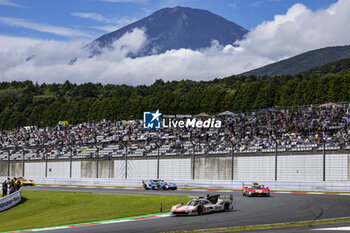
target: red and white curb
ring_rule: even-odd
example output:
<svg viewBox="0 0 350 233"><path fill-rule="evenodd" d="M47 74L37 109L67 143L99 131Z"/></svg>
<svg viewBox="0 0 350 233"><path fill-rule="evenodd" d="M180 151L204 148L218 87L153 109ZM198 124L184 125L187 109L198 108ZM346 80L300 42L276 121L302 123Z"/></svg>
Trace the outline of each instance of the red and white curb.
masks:
<svg viewBox="0 0 350 233"><path fill-rule="evenodd" d="M93 222L83 223L68 225L51 227L32 229L23 230L6 232L4 233L17 233L32 232L49 231L65 229L80 227L84 227L109 224L117 223L121 223L137 221L154 219L172 216L168 213L163 213L165 214L157 214L149 215L134 217L124 218L112 220L100 221Z"/></svg>
<svg viewBox="0 0 350 233"><path fill-rule="evenodd" d="M43 185L37 185L35 186L45 187L74 188L85 188L110 189L132 190L144 190L144 188L140 187L120 187L100 186L94 186L74 185L68 185L70 186L64 185L47 185L41 184ZM271 191L271 193L284 194L303 194L324 195L346 195L350 196L350 193L334 192L318 192L298 191ZM230 190L210 189L188 189L180 188L177 190L181 191L200 192L226 192L230 193L235 192L242 192L239 190Z"/></svg>

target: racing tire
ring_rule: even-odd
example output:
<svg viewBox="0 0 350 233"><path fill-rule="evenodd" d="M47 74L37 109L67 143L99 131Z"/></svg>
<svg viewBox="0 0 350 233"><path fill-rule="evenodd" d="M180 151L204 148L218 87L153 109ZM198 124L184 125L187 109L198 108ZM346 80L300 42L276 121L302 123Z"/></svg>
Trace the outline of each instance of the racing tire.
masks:
<svg viewBox="0 0 350 233"><path fill-rule="evenodd" d="M270 193L269 193L265 195L267 196L265 197L270 197Z"/></svg>
<svg viewBox="0 0 350 233"><path fill-rule="evenodd" d="M202 215L203 213L203 205L202 207L201 205L197 207L197 211L198 215Z"/></svg>
<svg viewBox="0 0 350 233"><path fill-rule="evenodd" d="M146 190L150 189L146 186L148 185L143 185L144 189Z"/></svg>
<svg viewBox="0 0 350 233"><path fill-rule="evenodd" d="M244 191L242 191L242 196L246 196Z"/></svg>
<svg viewBox="0 0 350 233"><path fill-rule="evenodd" d="M225 203L224 207L224 211L227 212L230 210L229 203Z"/></svg>

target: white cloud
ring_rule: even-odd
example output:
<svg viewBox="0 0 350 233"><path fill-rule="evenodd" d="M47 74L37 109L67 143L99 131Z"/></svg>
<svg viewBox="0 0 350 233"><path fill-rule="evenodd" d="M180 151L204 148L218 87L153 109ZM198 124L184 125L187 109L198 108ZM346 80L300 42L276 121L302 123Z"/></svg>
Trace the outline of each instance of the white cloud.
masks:
<svg viewBox="0 0 350 233"><path fill-rule="evenodd" d="M10 6L15 7L24 7L23 5L19 4L16 3L11 0L0 0L0 5Z"/></svg>
<svg viewBox="0 0 350 233"><path fill-rule="evenodd" d="M142 3L144 4L148 3L148 0L99 0L102 1L106 2L121 3Z"/></svg>
<svg viewBox="0 0 350 233"><path fill-rule="evenodd" d="M301 4L296 4L290 8L285 15L276 15L272 21L264 22L251 31L243 41L238 42L238 45L256 55L266 57L273 60L278 60L311 50L329 46L342 45L346 45L350 44L350 29L348 31L350 19L350 0L340 0L327 9L313 12Z"/></svg>
<svg viewBox="0 0 350 233"><path fill-rule="evenodd" d="M37 31L44 32L67 37L81 37L90 38L95 35L93 35L79 30L76 30L64 27L60 27L51 25L32 22L32 21L20 18L8 17L0 17L0 22L9 26L15 27L19 27L31 29Z"/></svg>
<svg viewBox="0 0 350 233"><path fill-rule="evenodd" d="M222 46L214 41L211 47L197 51L186 49L172 50L162 54L132 59L126 56L130 52L135 52L147 43L147 39L143 30L137 29L121 38L114 43L114 50L107 49L100 55L89 59L86 51L82 47L87 43L86 41L66 42L23 40L23 45L21 49L14 47L6 50L4 46L0 47L0 80L5 81L29 79L40 82L63 82L67 80L79 83L91 81L95 82L121 84L152 84L156 79L173 80L189 79L198 80L208 80L216 77L221 78L229 75L236 74L313 49L330 46L350 44L350 32L347 28L350 21L350 0L341 0L327 9L313 12L300 4L293 5L285 15L278 15L271 21L264 22L251 31L244 40L237 42L239 48L231 45ZM0 45L10 38L0 36ZM78 59L73 65L69 65L69 61L78 56ZM25 61L27 57L35 55L31 60Z"/></svg>
<svg viewBox="0 0 350 233"><path fill-rule="evenodd" d="M72 15L78 17L88 19L90 19L98 22L107 23L107 25L99 26L90 26L89 28L95 29L107 32L111 32L131 23L135 22L137 20L134 18L112 17L106 17L102 15L97 13L75 12L76 13L72 13Z"/></svg>
<svg viewBox="0 0 350 233"><path fill-rule="evenodd" d="M230 3L228 6L233 9L237 9L237 4L235 3Z"/></svg>

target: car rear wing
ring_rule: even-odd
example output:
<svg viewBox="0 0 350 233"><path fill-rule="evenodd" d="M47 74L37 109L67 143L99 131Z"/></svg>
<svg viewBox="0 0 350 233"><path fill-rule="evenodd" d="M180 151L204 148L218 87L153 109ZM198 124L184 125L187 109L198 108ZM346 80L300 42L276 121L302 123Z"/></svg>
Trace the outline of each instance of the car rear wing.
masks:
<svg viewBox="0 0 350 233"><path fill-rule="evenodd" d="M219 194L217 195L209 195L208 193L207 197L207 201L208 200L213 203L216 204L219 199L223 200L228 201L231 203L233 203L233 196L232 194L228 196L220 196Z"/></svg>

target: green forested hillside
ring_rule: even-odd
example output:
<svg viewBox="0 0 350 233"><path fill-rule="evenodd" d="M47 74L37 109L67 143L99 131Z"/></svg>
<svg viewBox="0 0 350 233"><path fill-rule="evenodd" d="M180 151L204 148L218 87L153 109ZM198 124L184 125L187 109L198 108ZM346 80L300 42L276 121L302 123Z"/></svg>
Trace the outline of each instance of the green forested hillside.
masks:
<svg viewBox="0 0 350 233"><path fill-rule="evenodd" d="M142 119L142 111L159 110L164 114L196 114L200 112L217 113L228 110L233 111L243 111L277 106L282 107L306 104L318 104L331 101L336 102L350 102L350 73L337 68L329 72L321 67L310 71L293 76L262 77L250 76L243 76L239 77L233 76L206 82L197 82L188 80L167 82L160 80L149 86L104 85L89 83L78 85L67 81L63 84L35 84L30 81L20 82L0 82L0 129L11 129L21 126L31 125L46 126L55 126L59 120L65 120L71 123L78 123L86 121L99 120L104 118L112 120L133 119ZM330 64L330 67L337 67L337 64Z"/></svg>
<svg viewBox="0 0 350 233"><path fill-rule="evenodd" d="M328 47L314 50L283 60L249 71L240 75L251 75L262 76L266 75L271 76L290 75L294 75L307 70L333 62L338 61L342 59L350 58L350 45L346 46Z"/></svg>

